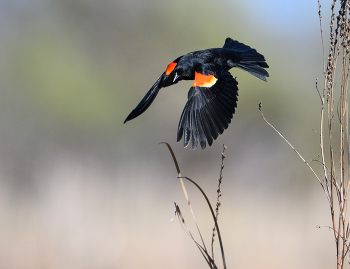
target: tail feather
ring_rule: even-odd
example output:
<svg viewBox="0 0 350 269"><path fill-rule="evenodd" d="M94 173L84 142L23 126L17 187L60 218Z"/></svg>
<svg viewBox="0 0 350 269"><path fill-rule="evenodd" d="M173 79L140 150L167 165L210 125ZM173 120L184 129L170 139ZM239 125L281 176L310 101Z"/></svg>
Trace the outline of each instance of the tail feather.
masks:
<svg viewBox="0 0 350 269"><path fill-rule="evenodd" d="M268 72L259 65L249 63L245 62L239 62L241 63L237 64L237 67L251 74L264 81L267 81L266 77L270 77L269 76Z"/></svg>
<svg viewBox="0 0 350 269"><path fill-rule="evenodd" d="M256 53L256 50L247 45L244 44L230 38L226 38L225 43L223 47L223 48L230 49L237 51L241 53L245 53L254 52Z"/></svg>
<svg viewBox="0 0 350 269"><path fill-rule="evenodd" d="M269 67L265 60L264 56L256 51L256 50L244 44L237 41L230 39L232 38L227 38L223 47L224 48L232 50L236 53L238 53L242 59L238 62L232 62L232 67L237 67L265 81L267 81L266 77L270 77L269 76L268 72L264 69Z"/></svg>

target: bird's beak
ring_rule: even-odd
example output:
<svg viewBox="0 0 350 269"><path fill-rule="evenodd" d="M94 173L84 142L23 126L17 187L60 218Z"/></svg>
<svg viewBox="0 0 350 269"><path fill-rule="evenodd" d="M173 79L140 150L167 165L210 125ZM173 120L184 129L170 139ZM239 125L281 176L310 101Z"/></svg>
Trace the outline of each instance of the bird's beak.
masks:
<svg viewBox="0 0 350 269"><path fill-rule="evenodd" d="M175 81L179 76L176 71L173 81L174 83Z"/></svg>

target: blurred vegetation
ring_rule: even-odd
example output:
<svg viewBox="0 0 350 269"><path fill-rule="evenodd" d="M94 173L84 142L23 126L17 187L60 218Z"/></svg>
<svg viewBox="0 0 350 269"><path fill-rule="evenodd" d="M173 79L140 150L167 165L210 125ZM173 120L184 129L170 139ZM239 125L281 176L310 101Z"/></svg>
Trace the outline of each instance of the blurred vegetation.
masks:
<svg viewBox="0 0 350 269"><path fill-rule="evenodd" d="M256 107L259 101L263 101L265 108L273 111L271 116L284 122L287 117L304 120L303 114L318 116L309 109L300 110L303 105L301 95L308 98L304 104L314 100L316 93L313 85L316 74L312 77L306 77L300 68L309 68L313 65L308 59L311 48L299 45L297 53L293 53L295 44L306 37L306 32L290 43L291 39L287 37L271 43L268 37L274 35L262 26L246 22L243 28L240 22L254 15L239 4L223 1L220 5L209 2L191 1L179 1L172 3L153 1L101 2L73 0L67 1L46 2L39 9L24 3L22 8L15 5L8 4L17 15L17 27L10 32L13 36L13 42L6 45L4 66L8 67L4 82L14 90L13 94L20 95L28 117L35 121L39 114L40 122L44 116L45 126L48 120L59 134L76 137L74 142L79 144L83 136L96 135L111 142L128 143L122 139L130 138L130 131L140 130L153 123L152 129L158 128L154 123L162 121L162 127L157 132L170 128L176 132L176 125L186 99L189 84L180 85L167 89L157 98L156 105L163 108L152 107L143 118L124 126L120 123L159 76L169 62L177 57L190 51L212 47L221 47L226 37L230 36L250 45L265 55L270 65L271 80L265 84L238 70L232 70L233 75L238 77L240 92L239 102L236 119L248 124L259 119ZM308 93L301 89L305 84L306 79L310 89ZM145 131L142 136L154 137L154 133ZM11 106L11 102L6 102L3 106ZM161 135L157 141L163 140Z"/></svg>
<svg viewBox="0 0 350 269"><path fill-rule="evenodd" d="M74 228L79 230L90 209L101 218L94 230L102 231L106 220L116 241L121 240L124 248L110 239L117 249L110 250L110 256L123 254L137 244L137 239L124 238L120 233L125 232L121 227L132 229L136 236L142 236L160 215L147 216L146 211L160 203L171 206L174 194L172 176L167 169L173 169L168 153L157 146L162 140L171 143L185 176L193 177L211 187L219 169L219 162L216 158L224 142L228 147L227 176L223 199L235 190L242 193L231 199L250 197L252 204L259 203L258 189L268 197L265 201L272 207L274 195L301 197L300 202L309 198L308 191L319 187L312 177L288 148L264 123L258 110L258 103L262 101L265 115L299 150L307 160L315 158L318 152L318 134L313 131L319 128L319 101L315 86L315 79L322 74L322 56L316 2L312 5L303 1L289 1L287 7L272 0L265 3L257 1L162 1L146 0L112 1L54 0L38 1L5 1L1 3L0 93L0 188L3 192L3 209L2 219L11 235L0 246L1 250L17 236L32 234L36 239L42 236L40 227L27 233L20 223L27 222L24 206L32 205L29 216L35 215L40 220L51 216L54 232L47 228L48 234L75 235ZM151 108L140 117L124 125L123 120L137 104L172 60L188 52L213 47L221 47L228 36L249 45L265 56L269 65L270 79L265 83L239 70L230 70L239 83L238 109L229 128L206 150L183 149L183 142L176 143L177 126L191 83L184 82L161 91ZM90 252L81 250L85 255L72 257L77 266L71 261L58 262L53 258L41 263L40 257L26 260L18 267L11 257L4 261L8 268L37 268L44 264L59 264L67 268L85 268L84 257L91 257ZM61 199L67 201L67 207L84 211L75 219L75 213L59 215L67 209L58 210ZM14 246L4 254L23 253ZM122 221L113 215L117 211L126 215ZM110 269L121 261L112 259ZM92 228L94 218L87 217ZM96 268L104 264L94 260ZM77 242L77 248L86 241ZM57 220L62 218L68 226ZM53 253L58 249L48 247ZM237 200L225 201L234 204ZM134 268L130 265L123 268Z"/></svg>

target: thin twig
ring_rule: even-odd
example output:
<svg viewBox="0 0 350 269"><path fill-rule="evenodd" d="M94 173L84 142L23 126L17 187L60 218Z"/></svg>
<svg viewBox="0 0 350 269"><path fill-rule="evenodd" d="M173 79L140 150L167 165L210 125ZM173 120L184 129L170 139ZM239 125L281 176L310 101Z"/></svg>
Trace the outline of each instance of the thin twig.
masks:
<svg viewBox="0 0 350 269"><path fill-rule="evenodd" d="M217 221L215 217L215 214L210 202L208 198L205 193L198 184L191 179L187 177L183 177L195 185L200 191L204 197L210 209L215 225L218 235L220 246L223 261L223 265L224 269L226 269L226 263L225 259L224 250L222 242L222 240L219 228Z"/></svg>
<svg viewBox="0 0 350 269"><path fill-rule="evenodd" d="M203 246L203 247L207 252L206 247L203 238L196 220L192 207L190 202L189 197L187 192L183 181L178 163L174 153L171 147L168 143L164 142L160 142L159 144L165 144L168 148L171 154L177 171L178 175L186 200L191 212L193 218L198 232L200 236Z"/></svg>
<svg viewBox="0 0 350 269"><path fill-rule="evenodd" d="M218 222L219 208L221 205L220 199L221 195L221 191L222 175L223 170L224 166L224 160L226 157L224 153L227 148L227 146L225 145L223 145L222 159L220 173L218 181L217 198L217 200L215 212L215 217ZM214 253L213 249L216 227L214 226L213 230L211 246L212 258L214 261Z"/></svg>
<svg viewBox="0 0 350 269"><path fill-rule="evenodd" d="M280 135L284 140L293 150L302 160L308 167L312 172L316 178L319 182L323 189L329 202L330 202L329 199L328 195L324 187L322 182L311 166L309 164L295 148L277 129L270 123L267 121L263 113L262 108L262 104L260 101L259 105L259 109L264 120L272 129Z"/></svg>
<svg viewBox="0 0 350 269"><path fill-rule="evenodd" d="M318 10L320 24L320 28L322 44L323 58L324 59L325 59L325 55L324 42L323 34L322 23L321 6L320 1L318 0L319 12ZM325 61L323 61L323 72L325 76L326 74L325 65ZM317 85L317 80L316 83Z"/></svg>
<svg viewBox="0 0 350 269"><path fill-rule="evenodd" d="M187 225L186 224L185 220L180 210L180 208L175 202L175 216L178 216L179 221L181 225L181 226L196 245L201 253L211 269L217 269L217 267L214 262L211 258L209 254L207 252L194 238Z"/></svg>

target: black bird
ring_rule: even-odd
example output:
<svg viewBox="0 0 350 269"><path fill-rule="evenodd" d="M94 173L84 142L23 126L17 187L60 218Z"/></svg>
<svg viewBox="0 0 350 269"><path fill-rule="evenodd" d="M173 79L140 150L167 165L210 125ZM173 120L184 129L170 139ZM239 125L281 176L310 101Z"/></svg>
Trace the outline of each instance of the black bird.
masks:
<svg viewBox="0 0 350 269"><path fill-rule="evenodd" d="M192 140L192 148L196 149L199 140L202 149L206 148L206 140L211 147L213 141L228 127L237 106L238 87L238 83L228 71L233 67L237 67L265 81L269 76L268 72L264 69L269 67L265 60L264 56L260 54L254 49L240 42L227 38L222 48L213 48L200 51L191 52L176 59L168 65L165 71L160 77L133 111L129 115L124 122L125 123L139 116L151 105L161 88L175 84L182 80L195 80L188 93L188 99L181 116L178 128L177 137L177 142L179 142L184 134L184 147L188 146L190 140Z"/></svg>

